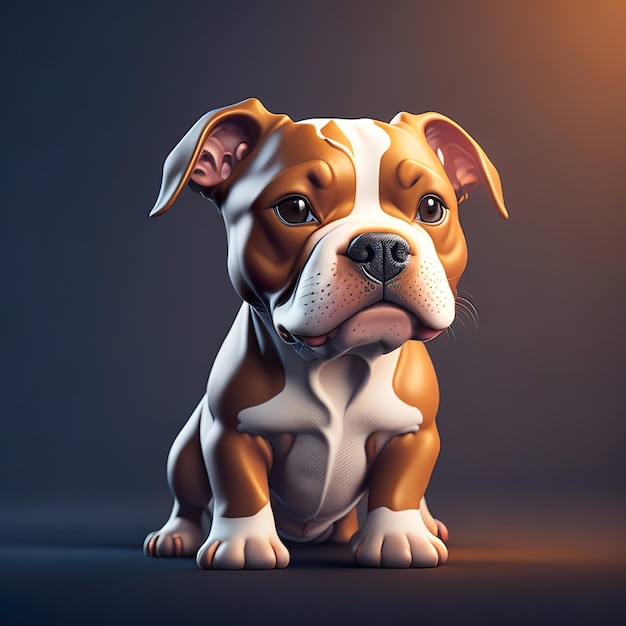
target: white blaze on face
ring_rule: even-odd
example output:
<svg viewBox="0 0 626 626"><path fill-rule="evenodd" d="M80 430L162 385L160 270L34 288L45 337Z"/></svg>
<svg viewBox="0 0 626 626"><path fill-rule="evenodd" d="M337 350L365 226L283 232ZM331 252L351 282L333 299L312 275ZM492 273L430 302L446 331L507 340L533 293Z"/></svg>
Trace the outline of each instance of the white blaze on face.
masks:
<svg viewBox="0 0 626 626"><path fill-rule="evenodd" d="M354 164L356 179L355 205L351 215L378 218L382 210L379 199L380 177L380 165L383 154L388 150L391 144L390 136L370 119L345 120L337 119L332 120L347 138L353 149L323 135L323 129L331 120L325 119L314 119L303 122L314 126L319 136L340 150L349 155Z"/></svg>

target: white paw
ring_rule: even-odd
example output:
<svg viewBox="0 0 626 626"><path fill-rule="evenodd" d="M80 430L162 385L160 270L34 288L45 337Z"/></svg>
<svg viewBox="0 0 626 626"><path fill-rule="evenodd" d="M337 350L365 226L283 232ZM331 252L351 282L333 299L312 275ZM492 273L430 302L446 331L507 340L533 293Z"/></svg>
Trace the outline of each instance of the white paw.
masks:
<svg viewBox="0 0 626 626"><path fill-rule="evenodd" d="M173 517L159 530L151 533L145 539L143 548L146 556L173 557L193 556L197 551L205 536L201 524L185 518Z"/></svg>
<svg viewBox="0 0 626 626"><path fill-rule="evenodd" d="M253 516L236 518L214 517L209 537L199 550L196 559L199 567L205 569L264 569L283 568L288 565L290 558L289 552L278 537L271 508L269 503Z"/></svg>
<svg viewBox="0 0 626 626"><path fill-rule="evenodd" d="M412 567L434 567L446 561L448 554L445 544L428 530L418 510L393 511L385 507L379 507L368 513L363 526L352 539L352 551L357 563L364 566L373 567L407 568Z"/></svg>

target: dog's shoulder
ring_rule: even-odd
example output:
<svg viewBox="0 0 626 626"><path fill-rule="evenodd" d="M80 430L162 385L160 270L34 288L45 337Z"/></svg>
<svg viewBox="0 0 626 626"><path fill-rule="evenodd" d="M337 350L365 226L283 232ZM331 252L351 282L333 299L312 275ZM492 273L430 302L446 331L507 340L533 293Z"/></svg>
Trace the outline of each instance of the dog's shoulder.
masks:
<svg viewBox="0 0 626 626"><path fill-rule="evenodd" d="M423 342L409 341L404 344L401 349L393 379L393 389L398 398L407 404L419 408L423 415L425 423L432 421L436 415L439 403L439 386L433 363Z"/></svg>
<svg viewBox="0 0 626 626"><path fill-rule="evenodd" d="M244 302L217 356L208 381L209 408L213 418L228 427L237 428L239 414L244 408L260 405L277 396L285 386L286 377L283 364L273 343L262 324L255 318L249 306Z"/></svg>

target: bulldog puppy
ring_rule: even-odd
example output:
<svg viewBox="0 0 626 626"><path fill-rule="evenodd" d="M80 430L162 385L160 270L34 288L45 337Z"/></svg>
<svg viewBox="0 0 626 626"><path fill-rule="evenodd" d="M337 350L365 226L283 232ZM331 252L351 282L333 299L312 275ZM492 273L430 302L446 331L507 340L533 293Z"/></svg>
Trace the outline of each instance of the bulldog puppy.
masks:
<svg viewBox="0 0 626 626"><path fill-rule="evenodd" d="M389 124L369 119L315 119L293 122L288 116L271 114L255 98L204 114L165 160L161 190L151 215L167 212L186 184L216 204L223 216L228 239L228 270L232 283L244 302L216 358L204 396L173 444L166 469L175 504L168 522L145 539L144 550L150 556L196 556L200 568L283 568L290 560L284 542L351 541L355 562L370 567L430 567L447 561L447 528L430 515L423 498L440 449L435 419L439 400L437 378L424 344L449 327L455 319L457 285L466 264L466 245L459 221L458 206L478 184L484 185L501 216L507 217L498 173L478 144L460 126L438 113L398 114ZM366 495L369 509L361 528L357 528L356 504ZM213 519L207 539L200 518L208 506Z"/></svg>

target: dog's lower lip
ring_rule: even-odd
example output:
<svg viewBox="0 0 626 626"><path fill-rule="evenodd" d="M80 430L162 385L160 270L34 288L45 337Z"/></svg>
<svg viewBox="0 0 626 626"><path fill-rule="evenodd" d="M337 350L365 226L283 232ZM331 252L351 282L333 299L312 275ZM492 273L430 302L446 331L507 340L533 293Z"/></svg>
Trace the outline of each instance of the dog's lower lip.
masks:
<svg viewBox="0 0 626 626"><path fill-rule="evenodd" d="M438 329L434 329L424 325L421 325L416 334L417 338L421 341L429 341L433 339L443 332L443 329L439 330Z"/></svg>
<svg viewBox="0 0 626 626"><path fill-rule="evenodd" d="M328 340L333 338L338 334L339 326L327 333L317 336L308 336L293 334L280 327L281 334L284 340L290 339L289 343L293 343L294 341L298 341L312 348L317 348L323 346ZM444 329L437 329L430 327L417 318L417 327L414 333L413 339L424 342L430 341L442 333Z"/></svg>
<svg viewBox="0 0 626 626"><path fill-rule="evenodd" d="M303 343L311 347L319 347L325 344L327 340L333 338L337 332L337 327L328 333L317 336L304 336L296 335L297 339Z"/></svg>

